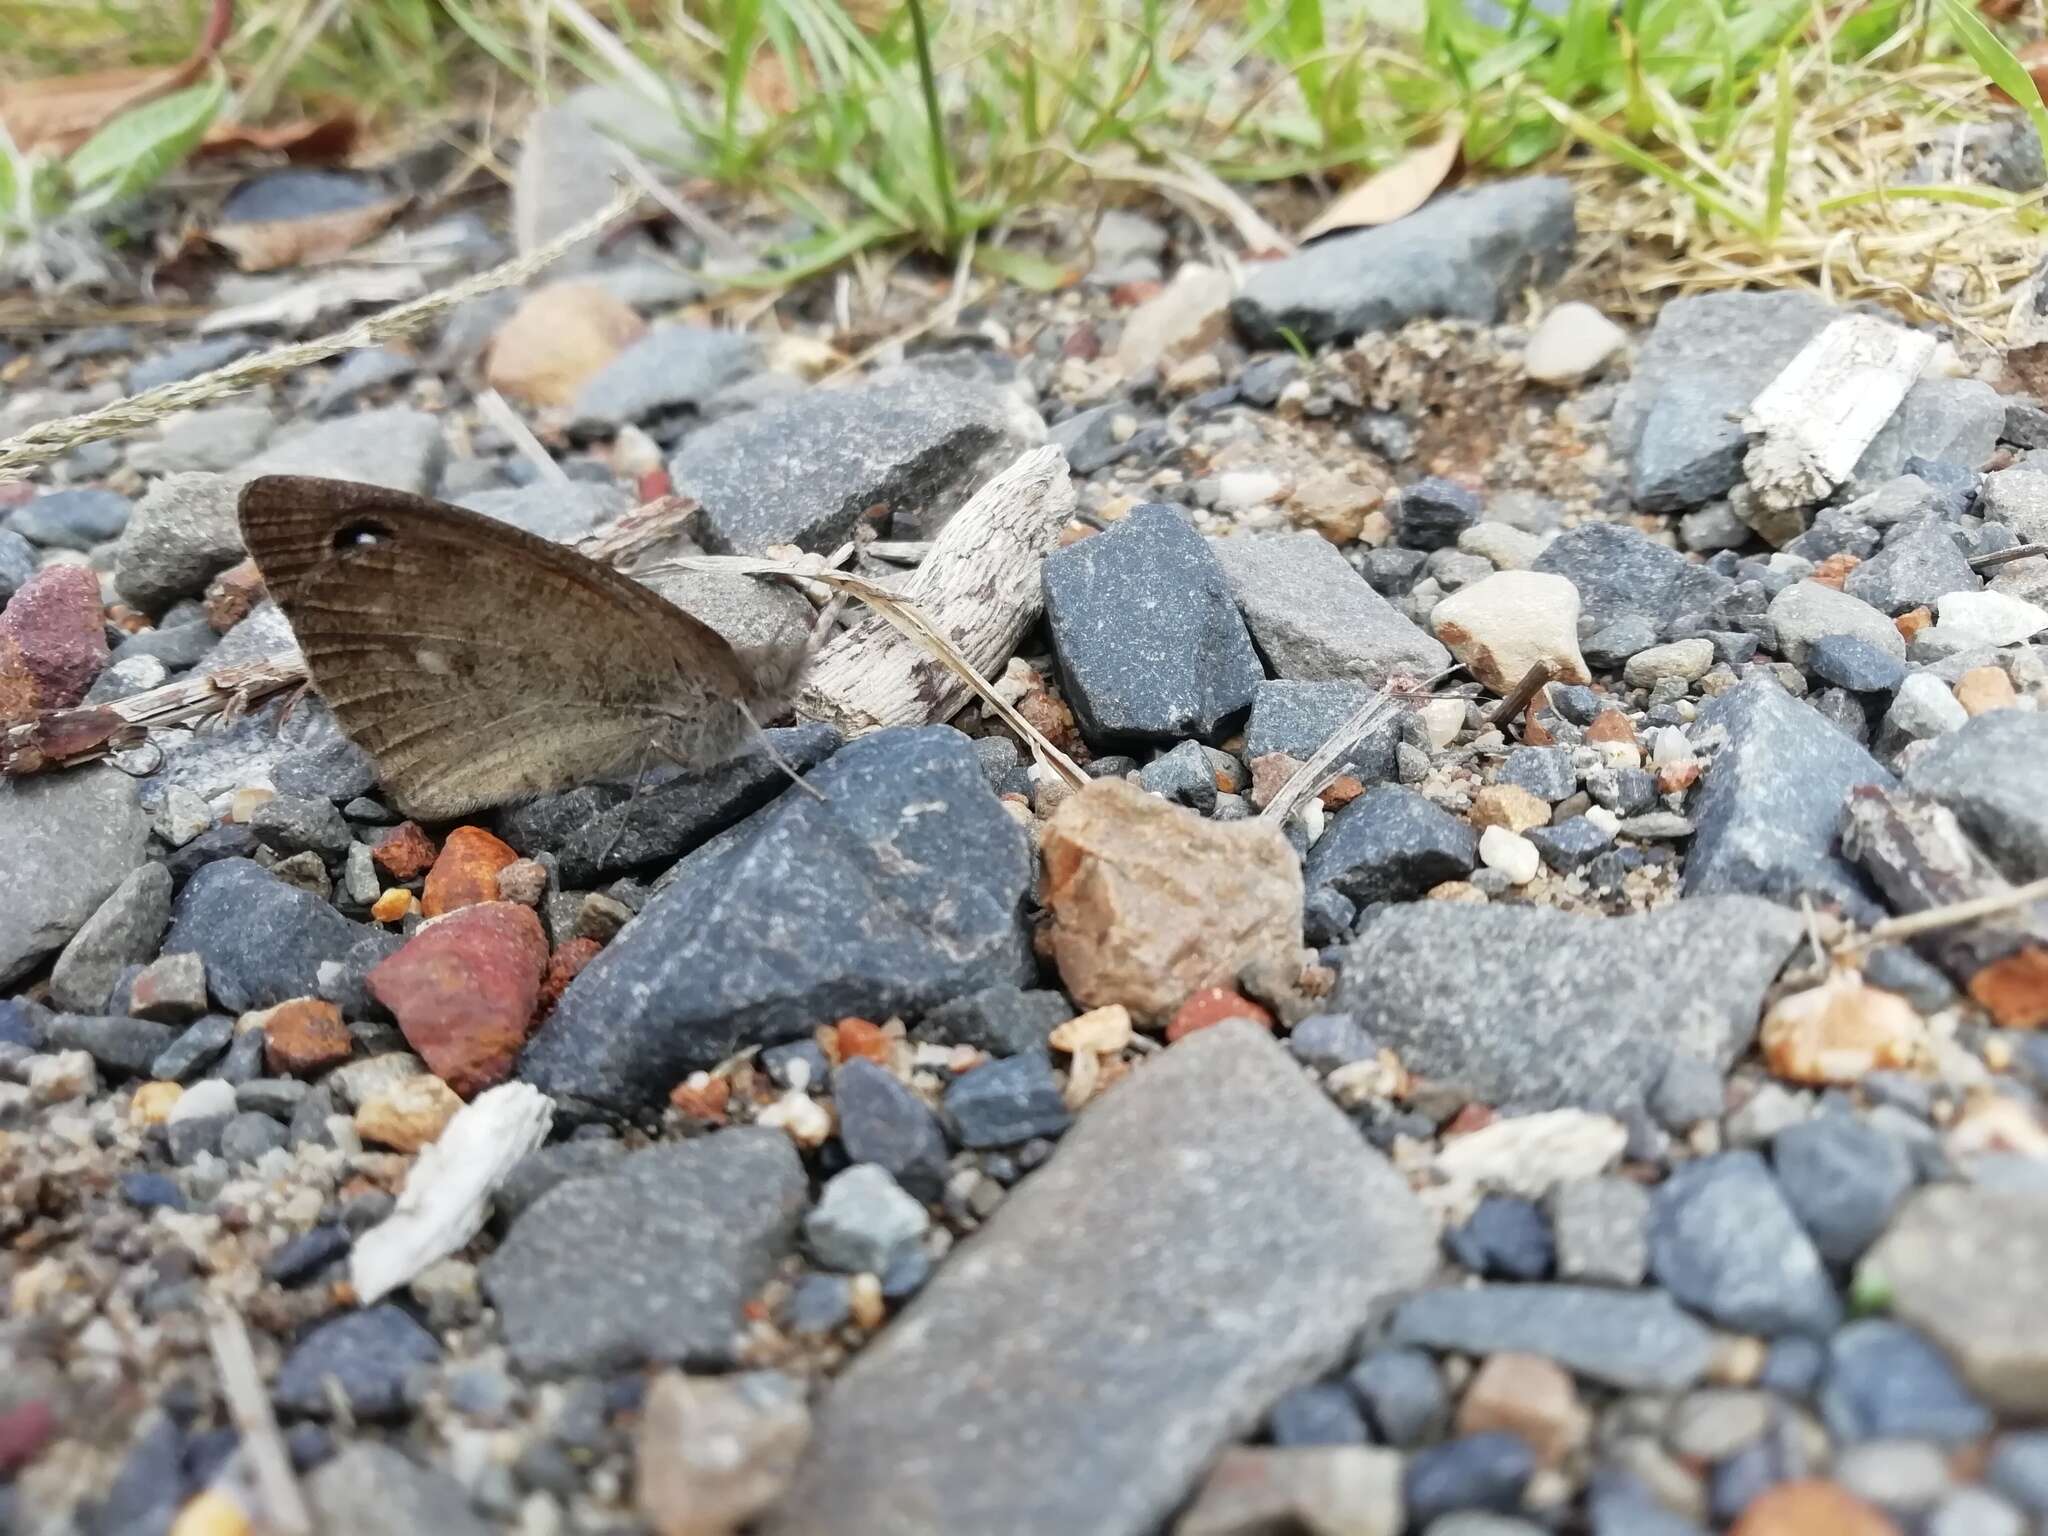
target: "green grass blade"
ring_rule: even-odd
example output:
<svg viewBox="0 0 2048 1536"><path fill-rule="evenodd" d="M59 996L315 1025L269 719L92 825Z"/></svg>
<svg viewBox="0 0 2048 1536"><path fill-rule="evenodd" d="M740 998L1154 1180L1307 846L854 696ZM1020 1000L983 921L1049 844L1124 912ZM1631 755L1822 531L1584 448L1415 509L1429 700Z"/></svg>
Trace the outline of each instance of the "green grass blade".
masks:
<svg viewBox="0 0 2048 1536"><path fill-rule="evenodd" d="M945 245L950 251L960 238L960 221L954 197L954 181L932 59L927 21L922 0L906 0L913 28L918 72L929 129L931 172L937 196L943 211Z"/></svg>
<svg viewBox="0 0 2048 1536"><path fill-rule="evenodd" d="M1686 194L1706 210L1716 214L1754 238L1761 239L1761 221L1752 211L1745 209L1694 176L1690 176L1555 99L1541 96L1538 103L1572 134L1638 172L1661 181Z"/></svg>
<svg viewBox="0 0 2048 1536"><path fill-rule="evenodd" d="M1765 209L1763 219L1763 241L1766 246L1775 245L1781 229L1788 177L1792 127L1798 111L1789 51L1781 51L1776 64L1774 86L1776 96L1771 158L1767 170Z"/></svg>
<svg viewBox="0 0 2048 1536"><path fill-rule="evenodd" d="M2028 71L1973 10L1957 0L1934 0L1938 11L1972 61L2028 114L2043 142L2048 144L2048 109L2044 107L2040 93Z"/></svg>

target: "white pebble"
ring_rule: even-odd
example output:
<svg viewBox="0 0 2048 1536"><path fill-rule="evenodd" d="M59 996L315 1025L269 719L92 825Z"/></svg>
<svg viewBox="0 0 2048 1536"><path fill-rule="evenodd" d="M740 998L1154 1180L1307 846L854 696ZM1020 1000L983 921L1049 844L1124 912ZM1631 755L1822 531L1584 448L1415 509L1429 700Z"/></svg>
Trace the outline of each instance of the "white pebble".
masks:
<svg viewBox="0 0 2048 1536"><path fill-rule="evenodd" d="M33 1097L40 1103L51 1104L90 1096L97 1090L98 1080L95 1064L90 1054L82 1050L65 1050L30 1058L28 1065L28 1086Z"/></svg>
<svg viewBox="0 0 2048 1536"><path fill-rule="evenodd" d="M1216 477L1216 506L1218 510L1240 512L1278 499L1286 489L1286 482L1278 474L1263 470L1228 471Z"/></svg>
<svg viewBox="0 0 2048 1536"><path fill-rule="evenodd" d="M1589 808L1584 814L1587 821L1612 835L1618 832L1620 825L1620 818L1611 810L1603 806L1596 805Z"/></svg>
<svg viewBox="0 0 2048 1536"><path fill-rule="evenodd" d="M206 1078L190 1085L171 1108L167 1117L167 1123L214 1118L231 1115L237 1111L234 1087L220 1078Z"/></svg>
<svg viewBox="0 0 2048 1536"><path fill-rule="evenodd" d="M1479 841L1479 856L1484 865L1505 875L1517 886L1524 885L1534 879L1540 869L1540 855L1535 845L1526 838L1504 826L1492 825L1483 831Z"/></svg>
<svg viewBox="0 0 2048 1536"><path fill-rule="evenodd" d="M1524 372L1536 382L1561 386L1576 383L1594 374L1626 344L1627 334L1592 305L1572 301L1555 307L1540 323L1524 351Z"/></svg>
<svg viewBox="0 0 2048 1536"><path fill-rule="evenodd" d="M2048 628L2048 610L2005 593L1990 591L1948 593L1937 600L1937 630L1941 639L1964 645L2004 645L2020 643Z"/></svg>

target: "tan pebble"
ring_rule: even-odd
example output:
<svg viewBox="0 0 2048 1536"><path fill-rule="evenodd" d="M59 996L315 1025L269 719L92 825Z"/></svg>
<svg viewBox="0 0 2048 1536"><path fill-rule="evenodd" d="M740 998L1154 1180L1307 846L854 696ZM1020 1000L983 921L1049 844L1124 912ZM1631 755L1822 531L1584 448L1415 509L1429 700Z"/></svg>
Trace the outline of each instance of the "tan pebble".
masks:
<svg viewBox="0 0 2048 1536"><path fill-rule="evenodd" d="M1985 1064L1991 1071L2002 1073L2009 1071L2014 1061L2014 1053L2011 1044L2000 1036L1988 1036L1981 1047L1981 1055Z"/></svg>
<svg viewBox="0 0 2048 1536"><path fill-rule="evenodd" d="M400 922L414 910L415 902L412 892L403 887L394 887L383 892L370 909L371 917L378 922L387 924Z"/></svg>
<svg viewBox="0 0 2048 1536"><path fill-rule="evenodd" d="M886 1306L879 1277L864 1273L853 1276L848 1287L850 1315L856 1326L869 1330L880 1327L886 1316Z"/></svg>
<svg viewBox="0 0 2048 1536"><path fill-rule="evenodd" d="M364 1141L379 1144L403 1152L414 1152L438 1139L450 1119L462 1108L462 1100L444 1081L429 1074L421 1073L395 1081L362 1104L352 1117L355 1130Z"/></svg>
<svg viewBox="0 0 2048 1536"><path fill-rule="evenodd" d="M1179 396L1193 395L1216 387L1222 382L1223 372L1220 360L1212 353L1202 353L1175 365L1167 374L1164 381L1167 393Z"/></svg>
<svg viewBox="0 0 2048 1536"><path fill-rule="evenodd" d="M259 807L275 797L275 791L267 788L252 786L236 790L231 798L229 820L237 824L246 824Z"/></svg>
<svg viewBox="0 0 2048 1536"><path fill-rule="evenodd" d="M2048 1130L2031 1107L2002 1093L1981 1090L1972 1094L1952 1127L1945 1133L1945 1146L1950 1156L1959 1160L1985 1154L2015 1154L2032 1159L2048 1158Z"/></svg>
<svg viewBox="0 0 2048 1536"><path fill-rule="evenodd" d="M1344 544L1359 539L1369 518L1383 503L1388 489L1385 484L1362 485L1348 474L1324 473L1307 477L1296 486L1286 508L1289 517L1295 524L1314 530L1333 543Z"/></svg>
<svg viewBox="0 0 2048 1536"><path fill-rule="evenodd" d="M595 283L556 282L529 293L492 336L485 372L491 387L532 405L568 405L582 385L643 334L647 327L632 308Z"/></svg>
<svg viewBox="0 0 2048 1536"><path fill-rule="evenodd" d="M1425 900L1466 904L1487 904L1490 899L1484 891L1467 881L1455 880L1443 882L1426 892Z"/></svg>
<svg viewBox="0 0 2048 1536"><path fill-rule="evenodd" d="M1111 1004L1071 1018L1051 1031L1049 1042L1053 1049L1071 1054L1080 1053L1108 1054L1123 1050L1132 1042L1133 1029L1129 1011L1122 1004Z"/></svg>
<svg viewBox="0 0 2048 1536"><path fill-rule="evenodd" d="M641 1517L658 1536L728 1536L778 1500L790 1485L810 1436L810 1417L801 1387L780 1377L694 1376L671 1370L655 1375L645 1395L634 1440L635 1498Z"/></svg>
<svg viewBox="0 0 2048 1536"><path fill-rule="evenodd" d="M246 1512L224 1493L208 1488L185 1504L170 1527L168 1536L247 1536L254 1529Z"/></svg>
<svg viewBox="0 0 2048 1536"><path fill-rule="evenodd" d="M1836 1484L1814 1479L1779 1484L1769 1489L1752 1502L1729 1532L1731 1536L1899 1536L1899 1527L1884 1514Z"/></svg>
<svg viewBox="0 0 2048 1536"><path fill-rule="evenodd" d="M1958 679L1954 688L1955 697L1971 717L1995 710L2017 707L2017 695L2010 678L2003 668L1994 665L1968 669Z"/></svg>
<svg viewBox="0 0 2048 1536"><path fill-rule="evenodd" d="M1562 576L1531 571L1498 571L1445 597L1431 613L1430 622L1436 636L1490 691L1504 696L1511 692L1537 664L1549 666L1553 680L1582 684L1591 680L1576 640L1581 598L1572 583Z"/></svg>
<svg viewBox="0 0 2048 1536"><path fill-rule="evenodd" d="M1500 783L1483 787L1474 794L1469 820L1475 828L1498 826L1517 834L1549 824L1551 808L1543 799L1519 785Z"/></svg>
<svg viewBox="0 0 2048 1536"><path fill-rule="evenodd" d="M1770 1069L1781 1078L1809 1085L1853 1084L1873 1070L1909 1066L1917 1057L1926 1032L1918 1014L1902 996L1866 985L1859 973L1841 969L1819 986L1783 997L1769 1010L1761 1029L1760 1042Z"/></svg>
<svg viewBox="0 0 2048 1536"><path fill-rule="evenodd" d="M496 874L499 899L531 907L536 906L547 893L548 877L546 866L533 859L520 858L500 869Z"/></svg>
<svg viewBox="0 0 2048 1536"><path fill-rule="evenodd" d="M1753 1385L1761 1375L1768 1352L1768 1344L1763 1340L1749 1335L1724 1335L1717 1338L1708 1367L1708 1379L1719 1385L1729 1387L1747 1387Z"/></svg>
<svg viewBox="0 0 2048 1536"><path fill-rule="evenodd" d="M150 1081L138 1087L131 1100L129 1114L130 1122L139 1126L150 1126L164 1123L174 1106L183 1095L184 1090L181 1084L169 1081Z"/></svg>
<svg viewBox="0 0 2048 1536"><path fill-rule="evenodd" d="M1459 1406L1456 1425L1461 1435L1501 1430L1522 1437L1545 1465L1556 1466L1585 1442L1591 1427L1591 1412L1578 1400L1572 1375L1554 1362L1533 1354L1504 1353L1490 1356L1475 1375Z"/></svg>

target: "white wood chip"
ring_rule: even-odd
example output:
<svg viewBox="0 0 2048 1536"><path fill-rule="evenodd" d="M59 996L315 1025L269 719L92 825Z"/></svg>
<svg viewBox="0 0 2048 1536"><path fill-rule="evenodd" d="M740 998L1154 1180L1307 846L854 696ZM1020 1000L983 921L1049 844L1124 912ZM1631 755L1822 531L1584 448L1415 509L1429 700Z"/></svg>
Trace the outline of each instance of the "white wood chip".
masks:
<svg viewBox="0 0 2048 1536"><path fill-rule="evenodd" d="M1766 510L1787 511L1819 503L1847 478L1866 448L1893 415L1934 354L1935 338L1872 317L1856 315L1835 320L1816 336L1752 402L1741 425L1756 440L1744 460L1745 478Z"/></svg>
<svg viewBox="0 0 2048 1536"><path fill-rule="evenodd" d="M516 1163L543 1143L552 1124L553 1101L528 1084L513 1082L490 1089L459 1110L436 1141L418 1155L393 1213L356 1242L350 1258L350 1281L361 1305L369 1306L469 1242L484 1223L492 1193Z"/></svg>

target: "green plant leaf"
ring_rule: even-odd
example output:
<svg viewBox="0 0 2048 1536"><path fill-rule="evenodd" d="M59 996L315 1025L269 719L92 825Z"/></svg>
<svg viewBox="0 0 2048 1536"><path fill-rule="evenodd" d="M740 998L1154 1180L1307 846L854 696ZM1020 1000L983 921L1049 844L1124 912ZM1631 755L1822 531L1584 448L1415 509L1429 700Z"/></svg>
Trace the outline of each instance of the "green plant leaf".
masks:
<svg viewBox="0 0 2048 1536"><path fill-rule="evenodd" d="M217 73L207 82L145 104L114 117L64 161L64 171L76 199L74 206L81 209L108 206L145 190L187 157L199 144L225 98L225 79Z"/></svg>
<svg viewBox="0 0 2048 1536"><path fill-rule="evenodd" d="M1069 268L1027 251L992 245L978 245L973 256L974 266L1034 292L1053 292L1070 284L1074 275Z"/></svg>
<svg viewBox="0 0 2048 1536"><path fill-rule="evenodd" d="M1936 7L1966 53L1985 75L2028 114L2043 142L2048 142L2048 108L2044 108L2042 97L2026 67L2007 48L1975 12L1959 0L1936 0Z"/></svg>
<svg viewBox="0 0 2048 1536"><path fill-rule="evenodd" d="M1539 104L1572 134L1631 168L1662 181L1692 197L1704 209L1722 217L1753 238L1761 235L1761 222L1756 214L1727 198L1696 175L1688 175L1635 144L1552 98L1538 97Z"/></svg>

